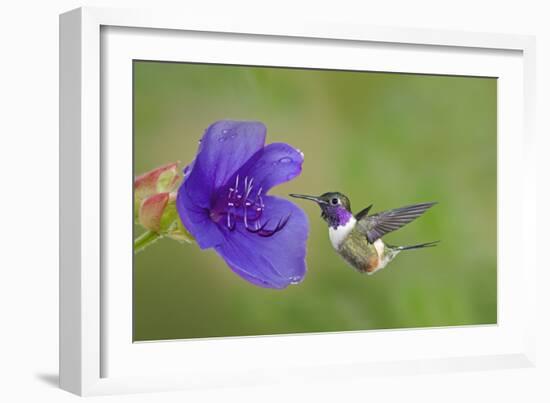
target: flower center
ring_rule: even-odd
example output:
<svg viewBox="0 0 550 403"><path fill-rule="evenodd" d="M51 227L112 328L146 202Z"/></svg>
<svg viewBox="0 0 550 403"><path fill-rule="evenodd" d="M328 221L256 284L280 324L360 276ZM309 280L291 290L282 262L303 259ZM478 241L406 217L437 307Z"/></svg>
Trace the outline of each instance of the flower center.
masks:
<svg viewBox="0 0 550 403"><path fill-rule="evenodd" d="M275 226L271 225L269 219L262 223L261 219L265 209L265 205L262 196L263 188L260 186L255 189L253 177L245 176L243 180L237 175L234 184L222 192L222 195L216 204L216 207L211 211L210 216L214 221L219 222L223 220L223 224L232 232L235 228L238 222L242 222L247 231L265 237L269 237L282 230L289 220L290 216L279 220Z"/></svg>

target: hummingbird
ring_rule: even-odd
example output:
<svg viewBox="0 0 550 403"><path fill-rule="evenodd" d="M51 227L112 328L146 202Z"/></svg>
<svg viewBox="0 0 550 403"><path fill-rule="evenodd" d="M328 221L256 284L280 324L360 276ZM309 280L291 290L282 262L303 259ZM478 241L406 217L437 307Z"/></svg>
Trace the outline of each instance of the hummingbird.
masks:
<svg viewBox="0 0 550 403"><path fill-rule="evenodd" d="M321 209L321 216L329 226L329 238L334 249L347 263L362 273L373 274L387 266L401 251L435 246L439 241L430 242L405 246L392 246L385 243L381 238L386 234L402 227L420 216L437 202L432 202L409 205L399 208L384 211L369 215L372 204L355 215L352 212L349 198L340 192L328 192L318 196L313 196L297 194L290 194L290 196L313 201L317 203Z"/></svg>

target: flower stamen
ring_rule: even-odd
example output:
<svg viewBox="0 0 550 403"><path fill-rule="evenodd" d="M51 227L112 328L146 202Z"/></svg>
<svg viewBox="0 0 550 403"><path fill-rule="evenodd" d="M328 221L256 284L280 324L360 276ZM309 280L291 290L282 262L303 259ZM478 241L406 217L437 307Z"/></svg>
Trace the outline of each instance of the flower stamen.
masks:
<svg viewBox="0 0 550 403"><path fill-rule="evenodd" d="M285 227L288 222L290 218L290 215L287 215L284 219L280 219L277 224L275 228L271 230L266 229L268 224L271 220L270 219L260 226L258 221L255 229L249 228L246 224L245 220L245 227L249 232L258 234L259 236L266 237L270 237L274 235Z"/></svg>
<svg viewBox="0 0 550 403"><path fill-rule="evenodd" d="M275 227L271 229L267 228L272 220L270 219L262 223L261 218L265 209L264 201L262 196L264 187L260 186L254 191L254 177L247 176L241 181L240 175L236 175L234 186L228 188L224 203L213 217L226 215L226 226L231 232L235 229L238 221L241 220L246 230L263 237L268 237L272 236L284 228L289 220L289 216L280 219ZM242 184L241 188L238 187Z"/></svg>
<svg viewBox="0 0 550 403"><path fill-rule="evenodd" d="M227 226L230 231L232 231L235 229L236 225L236 221L232 212L228 212L227 215ZM234 219L233 220L233 221L230 220Z"/></svg>

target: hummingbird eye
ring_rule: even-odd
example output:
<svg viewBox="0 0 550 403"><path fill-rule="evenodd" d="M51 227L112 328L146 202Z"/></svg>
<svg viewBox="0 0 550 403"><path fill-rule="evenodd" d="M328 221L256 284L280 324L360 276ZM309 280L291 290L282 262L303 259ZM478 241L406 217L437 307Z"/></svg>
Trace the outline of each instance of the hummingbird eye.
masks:
<svg viewBox="0 0 550 403"><path fill-rule="evenodd" d="M337 205L339 201L337 198L332 198L331 200L331 204L333 205Z"/></svg>

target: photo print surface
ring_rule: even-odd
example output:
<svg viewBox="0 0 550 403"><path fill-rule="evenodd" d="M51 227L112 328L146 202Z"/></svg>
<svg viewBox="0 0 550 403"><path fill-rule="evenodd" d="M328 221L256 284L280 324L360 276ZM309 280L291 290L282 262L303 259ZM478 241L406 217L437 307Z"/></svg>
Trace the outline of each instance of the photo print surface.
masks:
<svg viewBox="0 0 550 403"><path fill-rule="evenodd" d="M134 227L133 276L133 341L165 340L496 324L497 312L497 80L493 78L183 63L137 60L133 62Z"/></svg>

